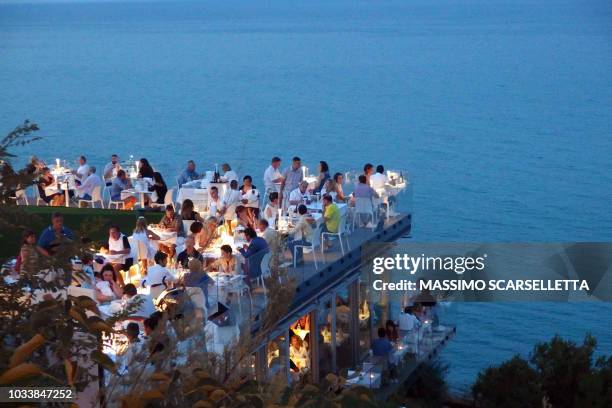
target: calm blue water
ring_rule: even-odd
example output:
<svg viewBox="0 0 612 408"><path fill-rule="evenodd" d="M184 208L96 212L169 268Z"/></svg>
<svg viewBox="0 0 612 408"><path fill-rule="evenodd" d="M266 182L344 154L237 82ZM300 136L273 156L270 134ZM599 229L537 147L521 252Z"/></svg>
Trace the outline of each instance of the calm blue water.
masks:
<svg viewBox="0 0 612 408"><path fill-rule="evenodd" d="M46 139L20 153L72 159L83 152L100 166L110 154L145 156L171 180L186 159L195 158L201 167L228 160L243 174L252 172L258 180L272 154L288 158L297 153L313 168L318 160L327 160L334 171L360 167L367 160L407 170L414 185L414 241L612 241L612 114L612 4L608 1L362 1L176 2L44 2L20 4L0 0L0 128L7 131L27 117L38 122ZM443 355L451 364L450 381L456 390L470 385L477 371L517 352L527 353L536 341L545 341L555 333L580 340L589 329L599 338L601 352L612 354L612 308L610 304L472 304L459 305L460 331Z"/></svg>

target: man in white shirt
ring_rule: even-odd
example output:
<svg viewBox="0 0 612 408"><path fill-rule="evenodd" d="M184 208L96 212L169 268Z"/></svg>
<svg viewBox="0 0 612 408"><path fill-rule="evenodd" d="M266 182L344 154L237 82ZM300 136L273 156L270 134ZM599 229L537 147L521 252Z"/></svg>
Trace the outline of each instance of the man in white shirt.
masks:
<svg viewBox="0 0 612 408"><path fill-rule="evenodd" d="M130 314L129 319L132 320L141 320L143 321L156 311L156 309L150 296L142 294L138 294L135 286L131 283L124 286L123 292L125 301L125 306L126 308L133 304L139 303L138 307Z"/></svg>
<svg viewBox="0 0 612 408"><path fill-rule="evenodd" d="M387 182L387 177L384 173L384 168L382 165L378 165L376 169L376 173L375 173L370 176L370 185L373 189L377 191L382 190L384 189Z"/></svg>
<svg viewBox="0 0 612 408"><path fill-rule="evenodd" d="M154 256L155 264L147 269L146 284L150 289L150 294L153 299L157 298L167 287L171 287L176 280L166 267L167 263L167 255L159 250Z"/></svg>
<svg viewBox="0 0 612 408"><path fill-rule="evenodd" d="M412 308L407 306L404 310L404 312L399 314L399 330L401 331L408 332L412 331L420 326L420 322L417 317L412 314Z"/></svg>
<svg viewBox="0 0 612 408"><path fill-rule="evenodd" d="M224 173L222 177L224 181L230 182L234 180L238 181L238 174L234 171L233 171L228 163L224 163L221 167Z"/></svg>
<svg viewBox="0 0 612 408"><path fill-rule="evenodd" d="M271 165L265 170L263 180L264 178L264 185L267 193L274 191L279 192L280 183L282 182L283 178L279 170L281 163L281 159L278 157L273 157L271 161Z"/></svg>
<svg viewBox="0 0 612 408"><path fill-rule="evenodd" d="M86 200L91 200L94 189L99 186L103 186L105 184L100 177L96 173L96 168L92 165L89 169L89 173L81 185L76 187L76 193L79 198Z"/></svg>
<svg viewBox="0 0 612 408"><path fill-rule="evenodd" d="M230 188L226 191L224 196L222 200L222 207L221 211L224 215L225 221L233 220L235 217L235 210L237 205L240 204L241 197L241 193L238 188L238 183L235 179L230 182Z"/></svg>
<svg viewBox="0 0 612 408"><path fill-rule="evenodd" d="M121 166L119 162L119 158L117 154L113 154L111 157L111 161L105 165L103 175L104 179L109 183L112 178L117 177L117 173L121 168Z"/></svg>
<svg viewBox="0 0 612 408"><path fill-rule="evenodd" d="M89 175L89 166L87 163L86 157L81 155L78 159L79 166L75 172L74 172L77 178L82 181L83 180Z"/></svg>
<svg viewBox="0 0 612 408"><path fill-rule="evenodd" d="M270 227L268 221L264 219L257 220L257 226L259 233L258 235L265 239L268 244L268 246L274 250L277 244L277 240L278 236L277 231Z"/></svg>
<svg viewBox="0 0 612 408"><path fill-rule="evenodd" d="M289 196L289 204L292 205L297 205L303 203L304 198L308 196L307 195L308 182L304 181L301 181L298 187L292 191L291 192Z"/></svg>
<svg viewBox="0 0 612 408"><path fill-rule="evenodd" d="M220 199L218 189L215 185L210 188L208 203L208 216L219 218L224 214L221 211L223 206L221 198Z"/></svg>

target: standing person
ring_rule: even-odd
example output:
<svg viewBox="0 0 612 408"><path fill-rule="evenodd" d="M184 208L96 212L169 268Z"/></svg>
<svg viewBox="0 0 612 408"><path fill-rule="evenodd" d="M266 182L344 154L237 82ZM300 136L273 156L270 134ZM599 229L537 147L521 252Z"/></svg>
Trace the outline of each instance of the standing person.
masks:
<svg viewBox="0 0 612 408"><path fill-rule="evenodd" d="M359 180L353 192L353 196L356 198L360 197L361 198L370 198L370 199L379 197L378 193L367 183L366 175L360 175L358 179Z"/></svg>
<svg viewBox="0 0 612 408"><path fill-rule="evenodd" d="M222 177L222 181L230 182L234 180L238 181L239 178L237 173L234 171L232 169L228 163L224 163L221 167L224 173Z"/></svg>
<svg viewBox="0 0 612 408"><path fill-rule="evenodd" d="M102 247L107 250L109 255L111 255L111 260L110 262L116 272L121 284L123 284L123 280L119 270L128 271L133 264L133 257L131 253L131 247L127 236L121 233L119 226L113 224L109 229L109 237L107 243Z"/></svg>
<svg viewBox="0 0 612 408"><path fill-rule="evenodd" d="M247 208L251 208L256 218L258 218L260 210L259 205L260 197L259 192L256 188L252 183L252 176L246 175L243 179L243 184L240 188L241 194L241 201L243 205Z"/></svg>
<svg viewBox="0 0 612 408"><path fill-rule="evenodd" d="M364 170L363 174L366 178L366 183L369 184L370 184L370 178L374 171L374 166L370 163L366 163L364 166Z"/></svg>
<svg viewBox="0 0 612 408"><path fill-rule="evenodd" d="M139 164L138 173L138 178L149 178L153 179L154 177L154 170L147 159L142 157L139 161L138 166Z"/></svg>
<svg viewBox="0 0 612 408"><path fill-rule="evenodd" d="M76 178L82 181L89 175L89 165L87 164L87 160L85 156L81 155L77 160L78 165L77 169L72 172L75 174Z"/></svg>
<svg viewBox="0 0 612 408"><path fill-rule="evenodd" d="M372 174L370 177L369 183L372 188L376 190L380 190L385 188L385 186L387 183L387 177L384 172L384 168L381 164L376 167L376 173Z"/></svg>
<svg viewBox="0 0 612 408"><path fill-rule="evenodd" d="M267 193L274 191L279 191L279 187L283 180L283 176L281 174L279 170L281 163L281 159L278 157L273 157L271 161L271 165L265 170L263 179L265 188Z"/></svg>
<svg viewBox="0 0 612 408"><path fill-rule="evenodd" d="M165 197L168 190L167 186L160 172L153 172L153 178L154 184L148 188L149 191L155 193L156 197L154 200L152 196L149 200L148 196L145 201L147 206L152 203L162 205L165 203Z"/></svg>
<svg viewBox="0 0 612 408"><path fill-rule="evenodd" d="M96 173L96 167L90 165L88 175L80 185L76 187L76 194L78 198L85 200L92 200L94 190L98 187L103 187L104 183L100 177Z"/></svg>
<svg viewBox="0 0 612 408"><path fill-rule="evenodd" d="M320 161L319 164L318 168L319 174L317 178L317 184L313 190L314 193L320 193L325 184L330 178L329 167L326 161Z"/></svg>
<svg viewBox="0 0 612 408"><path fill-rule="evenodd" d="M281 183L281 191L286 194L288 194L292 191L296 189L300 184L303 179L303 172L301 166L301 158L297 157L293 157L291 166L286 169L283 175L283 179Z"/></svg>
<svg viewBox="0 0 612 408"><path fill-rule="evenodd" d="M304 204L300 204L297 209L299 216L298 220L294 228L289 231L290 238L287 243L287 245L290 250L292 258L294 255L294 250L296 246L310 245L312 241L312 237L313 231L311 225L314 221L308 214L307 208ZM303 247L297 248L295 263L296 261L296 265L303 263Z"/></svg>
<svg viewBox="0 0 612 408"><path fill-rule="evenodd" d="M176 280L166 267L168 256L163 252L157 251L154 256L155 265L148 268L145 284L150 288L150 292L153 299L156 299L166 288L171 287Z"/></svg>
<svg viewBox="0 0 612 408"><path fill-rule="evenodd" d="M224 219L229 228L228 232L231 234L232 232L231 223L235 218L236 214L235 213L236 208L240 203L241 198L241 194L238 188L238 183L235 179L230 182L230 188L226 191L224 196L222 200L222 207L221 211L223 214Z"/></svg>
<svg viewBox="0 0 612 408"><path fill-rule="evenodd" d="M196 163L192 160L187 161L187 168L181 174L178 179L178 185L181 186L186 183L192 181L197 180L201 178L200 174L196 172Z"/></svg>
<svg viewBox="0 0 612 408"><path fill-rule="evenodd" d="M160 237L149 229L147 222L145 217L141 216L137 220L135 228L132 235L133 241L136 246L136 254L138 257L138 261L146 261L150 258L154 251L151 240L159 241ZM139 246L136 245L141 241L146 249L146 254L138 253ZM147 262L144 262L145 270L146 268Z"/></svg>
<svg viewBox="0 0 612 408"><path fill-rule="evenodd" d="M26 230L23 234L22 246L21 246L19 255L17 258L17 263L15 266L15 270L20 274L32 274L39 271L40 267L41 255L36 245L36 234L31 230Z"/></svg>
<svg viewBox="0 0 612 408"><path fill-rule="evenodd" d="M406 306L403 312L399 314L399 329L402 334L406 334L408 332L413 332L414 329L420 327L420 322L417 317L413 313L412 307Z"/></svg>
<svg viewBox="0 0 612 408"><path fill-rule="evenodd" d="M73 232L68 228L64 226L64 219L62 214L58 212L52 213L51 221L51 225L42 232L40 236L37 244L39 252L45 256L51 256L56 253L60 246L72 242L74 238Z"/></svg>
<svg viewBox="0 0 612 408"><path fill-rule="evenodd" d="M116 177L119 170L121 170L121 166L119 160L118 154L111 154L111 161L105 165L103 172L103 176L106 181L107 185L110 185L111 180Z"/></svg>

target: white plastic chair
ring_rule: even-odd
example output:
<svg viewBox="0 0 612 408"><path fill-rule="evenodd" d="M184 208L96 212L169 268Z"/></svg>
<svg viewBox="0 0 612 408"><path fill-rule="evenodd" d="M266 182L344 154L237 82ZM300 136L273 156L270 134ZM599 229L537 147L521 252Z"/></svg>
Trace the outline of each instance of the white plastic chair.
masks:
<svg viewBox="0 0 612 408"><path fill-rule="evenodd" d="M86 203L91 204L92 208L95 208L95 204L99 202L101 206L101 208L104 208L103 193L103 189L102 191L103 186L96 186L93 190L91 196L91 200L79 199L78 202L78 207L80 208L82 203Z"/></svg>
<svg viewBox="0 0 612 408"><path fill-rule="evenodd" d="M109 197L108 205L108 209L111 209L113 205L114 207L115 205L115 209L124 209L125 207L125 203L120 199L115 201L110 198Z"/></svg>
<svg viewBox="0 0 612 408"><path fill-rule="evenodd" d="M268 251L263 257L261 261L261 272L260 276L256 278L256 283L260 283L264 293L264 298L268 299L267 298L267 294L265 285L264 278L269 278L271 275L270 267L269 265L272 254L272 251Z"/></svg>
<svg viewBox="0 0 612 408"><path fill-rule="evenodd" d="M353 231L358 217L361 222L361 216L366 215L370 217L372 225L372 230L374 230L377 222L375 208L371 198L363 197L355 197L355 209L353 215L353 221L352 225Z"/></svg>
<svg viewBox="0 0 612 408"><path fill-rule="evenodd" d="M316 228L316 229L312 234L310 245L295 245L293 253L293 267L296 268L297 264L296 265L297 259L297 249L299 248L306 249L310 249L313 256L314 263L315 265L315 269L318 270L318 264L316 250L317 247L321 247L323 250L321 243L321 237L320 228ZM322 261L324 264L324 259Z"/></svg>
<svg viewBox="0 0 612 408"><path fill-rule="evenodd" d="M339 225L337 233L325 232L321 233L321 252L323 255L324 249L324 245L323 245L326 236L337 236L340 244L342 256L345 254L344 245L342 239L344 237L346 241L347 249L350 250L350 245L348 237L347 227L346 225L347 215L345 214L341 216Z"/></svg>

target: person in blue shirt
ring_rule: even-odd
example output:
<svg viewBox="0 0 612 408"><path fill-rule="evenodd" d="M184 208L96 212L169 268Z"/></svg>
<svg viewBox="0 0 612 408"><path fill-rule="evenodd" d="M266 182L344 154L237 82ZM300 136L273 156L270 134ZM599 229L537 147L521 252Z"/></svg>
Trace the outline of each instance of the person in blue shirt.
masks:
<svg viewBox="0 0 612 408"><path fill-rule="evenodd" d="M187 169L184 171L182 173L179 177L178 182L179 186L181 186L186 183L191 181L196 180L201 178L201 175L196 172L196 165L194 161L193 160L189 160L187 164Z"/></svg>
<svg viewBox="0 0 612 408"><path fill-rule="evenodd" d="M68 228L63 225L63 215L58 212L54 212L52 215L51 225L41 233L37 244L39 252L46 256L51 256L55 254L59 246L74 240L73 232Z"/></svg>
<svg viewBox="0 0 612 408"><path fill-rule="evenodd" d="M393 350L393 346L386 336L386 332L385 328L378 328L378 338L373 341L371 347L373 355L379 357L388 357L389 353Z"/></svg>
<svg viewBox="0 0 612 408"><path fill-rule="evenodd" d="M270 250L268 244L264 238L258 236L255 230L249 227L244 230L244 234L248 244L238 250L244 257L246 261L245 266L246 272L250 279L256 279L261 273L261 260L266 253Z"/></svg>

